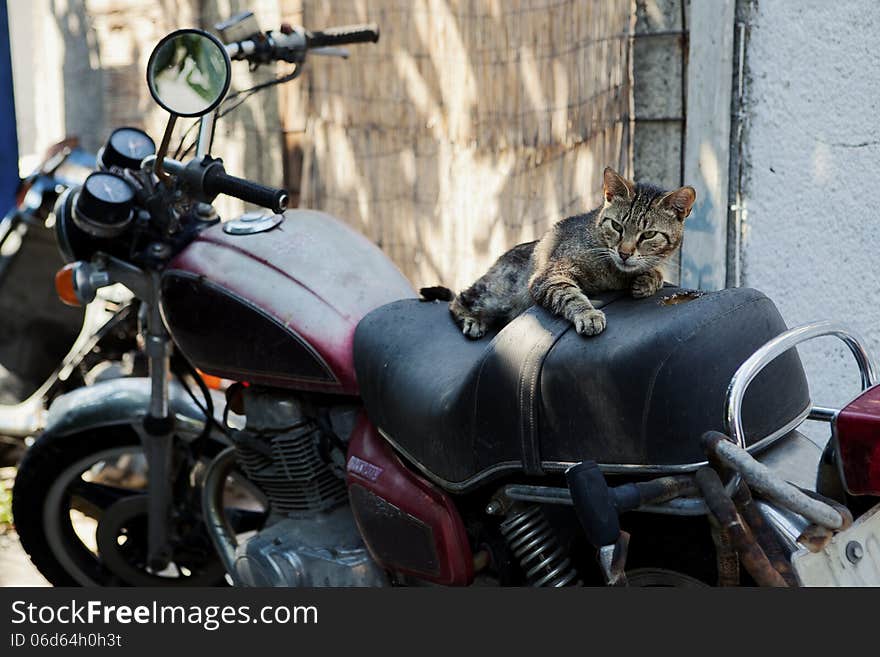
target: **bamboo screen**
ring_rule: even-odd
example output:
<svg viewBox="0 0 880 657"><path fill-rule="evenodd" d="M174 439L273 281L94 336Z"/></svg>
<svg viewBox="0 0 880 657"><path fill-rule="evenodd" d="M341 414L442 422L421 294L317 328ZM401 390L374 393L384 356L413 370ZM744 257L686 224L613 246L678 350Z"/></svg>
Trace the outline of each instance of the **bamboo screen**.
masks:
<svg viewBox="0 0 880 657"><path fill-rule="evenodd" d="M559 218L594 207L600 202L602 169L608 164L631 173L631 64L632 0L302 0L302 22L310 28L365 22L380 24L380 43L351 46L348 61L312 56L307 79L308 116L301 205L327 211L348 221L382 247L415 285L442 283L457 288L475 279L504 249L536 238Z"/></svg>

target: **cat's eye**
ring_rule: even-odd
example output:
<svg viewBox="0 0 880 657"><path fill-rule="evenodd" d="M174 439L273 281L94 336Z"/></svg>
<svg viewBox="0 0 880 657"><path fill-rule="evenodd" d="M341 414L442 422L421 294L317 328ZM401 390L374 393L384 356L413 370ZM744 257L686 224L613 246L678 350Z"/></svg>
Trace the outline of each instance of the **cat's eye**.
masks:
<svg viewBox="0 0 880 657"><path fill-rule="evenodd" d="M642 233L642 238L644 239L649 240L653 238L658 235L658 231L646 231Z"/></svg>
<svg viewBox="0 0 880 657"><path fill-rule="evenodd" d="M610 223L612 228L617 232L621 234L623 233L623 228L621 224L616 221L609 219L609 223Z"/></svg>

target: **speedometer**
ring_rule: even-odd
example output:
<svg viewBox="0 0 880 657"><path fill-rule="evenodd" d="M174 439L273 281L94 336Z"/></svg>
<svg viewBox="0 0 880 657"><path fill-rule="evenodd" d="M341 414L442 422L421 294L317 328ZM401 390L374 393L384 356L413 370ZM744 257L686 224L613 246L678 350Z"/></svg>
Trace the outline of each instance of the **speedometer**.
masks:
<svg viewBox="0 0 880 657"><path fill-rule="evenodd" d="M112 168L139 170L142 159L156 152L155 143L145 132L136 128L124 127L113 131L98 155L99 166L106 170Z"/></svg>
<svg viewBox="0 0 880 657"><path fill-rule="evenodd" d="M88 176L75 201L73 216L75 224L94 237L110 238L119 235L127 226L132 218L135 193L133 186L121 176L105 172L95 172Z"/></svg>

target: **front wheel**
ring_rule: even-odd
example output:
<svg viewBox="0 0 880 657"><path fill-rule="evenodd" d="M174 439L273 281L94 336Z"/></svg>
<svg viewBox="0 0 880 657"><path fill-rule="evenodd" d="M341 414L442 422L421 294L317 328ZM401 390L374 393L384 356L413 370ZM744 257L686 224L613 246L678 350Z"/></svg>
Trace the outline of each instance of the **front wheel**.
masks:
<svg viewBox="0 0 880 657"><path fill-rule="evenodd" d="M224 571L197 515L198 505L174 509L176 523L171 532L173 556L171 563L162 572L154 572L147 565L147 465L142 446L136 434L128 426L104 428L65 436L44 434L29 449L19 467L13 491L13 513L16 529L24 549L40 572L55 586L194 586L219 585L225 582ZM184 485L189 478L189 471L178 477ZM181 490L175 490L175 501L181 501Z"/></svg>

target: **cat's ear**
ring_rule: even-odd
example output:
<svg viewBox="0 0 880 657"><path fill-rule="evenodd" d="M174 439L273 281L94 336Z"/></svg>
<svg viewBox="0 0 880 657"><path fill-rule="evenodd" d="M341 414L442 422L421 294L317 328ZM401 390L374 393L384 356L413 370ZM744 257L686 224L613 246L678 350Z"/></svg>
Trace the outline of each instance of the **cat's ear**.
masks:
<svg viewBox="0 0 880 657"><path fill-rule="evenodd" d="M604 178L603 187L605 200L610 202L614 197L619 196L626 198L631 198L634 188L633 183L627 180L610 167L606 167L604 171Z"/></svg>
<svg viewBox="0 0 880 657"><path fill-rule="evenodd" d="M677 215L679 219L684 220L690 213L696 199L696 191L691 186L684 186L667 194L658 201L658 206L664 206L672 211Z"/></svg>

